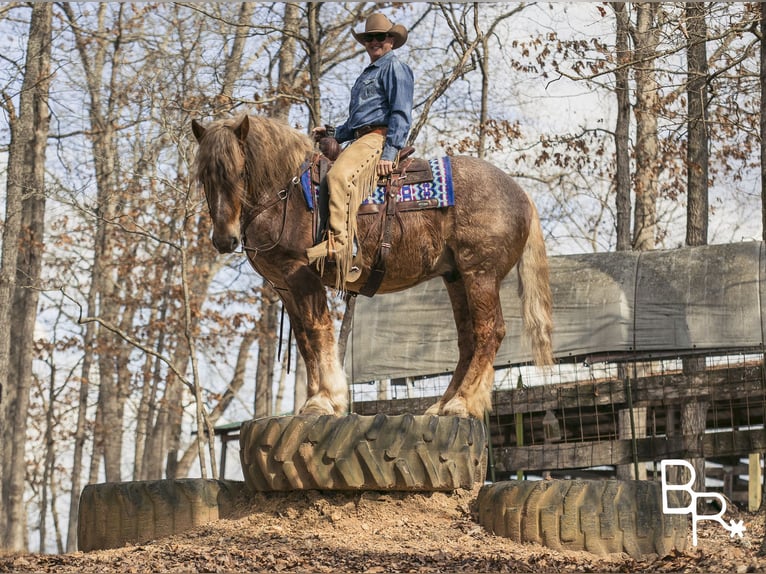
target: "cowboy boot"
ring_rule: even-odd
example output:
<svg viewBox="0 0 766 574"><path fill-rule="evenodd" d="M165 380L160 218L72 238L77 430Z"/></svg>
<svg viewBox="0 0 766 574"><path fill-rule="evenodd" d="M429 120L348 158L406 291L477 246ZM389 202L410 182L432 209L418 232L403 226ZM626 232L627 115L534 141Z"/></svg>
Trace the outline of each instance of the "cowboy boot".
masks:
<svg viewBox="0 0 766 574"><path fill-rule="evenodd" d="M327 239L314 246L307 249L306 253L310 264L324 258L332 260L337 259L345 253L347 246L347 240L348 236L347 225L349 214L350 194L346 193L341 198L339 193L334 193L330 190L329 215Z"/></svg>
<svg viewBox="0 0 766 574"><path fill-rule="evenodd" d="M353 260L352 265L345 277L345 281L348 283L354 283L360 279L362 271L361 266L361 257L355 256Z"/></svg>

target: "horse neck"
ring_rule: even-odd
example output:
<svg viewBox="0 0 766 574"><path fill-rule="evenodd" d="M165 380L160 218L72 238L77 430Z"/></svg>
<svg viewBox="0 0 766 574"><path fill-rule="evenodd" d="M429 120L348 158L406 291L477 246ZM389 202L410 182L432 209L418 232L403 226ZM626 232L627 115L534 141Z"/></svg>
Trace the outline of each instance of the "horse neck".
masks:
<svg viewBox="0 0 766 574"><path fill-rule="evenodd" d="M293 146L287 139L281 140L288 142L281 145L276 145L277 135L270 141L260 141L256 138L248 142L248 148L245 152L247 171L250 176L250 182L247 187L248 201L254 204L261 204L269 201L275 194L287 189L293 179L300 176L301 165L308 157L310 149L303 150L301 146Z"/></svg>

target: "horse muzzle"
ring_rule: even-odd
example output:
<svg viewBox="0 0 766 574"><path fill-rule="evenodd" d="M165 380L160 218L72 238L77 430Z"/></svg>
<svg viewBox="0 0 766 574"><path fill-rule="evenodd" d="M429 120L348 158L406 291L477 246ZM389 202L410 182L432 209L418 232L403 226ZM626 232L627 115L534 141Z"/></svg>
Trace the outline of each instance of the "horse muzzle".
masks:
<svg viewBox="0 0 766 574"><path fill-rule="evenodd" d="M212 240L214 247L222 254L226 254L234 252L239 245L240 241L238 237L233 235L227 234L219 235L214 233Z"/></svg>

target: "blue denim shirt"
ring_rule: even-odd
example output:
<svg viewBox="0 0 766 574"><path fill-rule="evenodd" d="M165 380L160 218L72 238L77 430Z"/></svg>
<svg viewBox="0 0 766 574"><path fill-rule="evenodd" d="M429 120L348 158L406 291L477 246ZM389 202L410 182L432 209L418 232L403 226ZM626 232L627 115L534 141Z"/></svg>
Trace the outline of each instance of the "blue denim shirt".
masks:
<svg viewBox="0 0 766 574"><path fill-rule="evenodd" d="M384 125L388 127L386 139L381 159L394 161L400 149L404 146L411 126L414 88L414 79L412 71L409 66L403 63L390 51L365 68L352 88L349 106L349 116L346 122L336 128L336 139L340 142L354 140L354 130L367 125Z"/></svg>

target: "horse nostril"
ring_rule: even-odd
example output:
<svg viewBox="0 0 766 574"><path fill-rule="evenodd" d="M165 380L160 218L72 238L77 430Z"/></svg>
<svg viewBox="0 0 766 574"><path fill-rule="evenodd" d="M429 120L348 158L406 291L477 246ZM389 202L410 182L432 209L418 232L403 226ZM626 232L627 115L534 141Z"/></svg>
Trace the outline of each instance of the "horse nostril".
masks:
<svg viewBox="0 0 766 574"><path fill-rule="evenodd" d="M234 252L237 248L239 244L239 241L237 237L228 235L223 237L218 236L214 235L212 240L215 247L222 254Z"/></svg>

